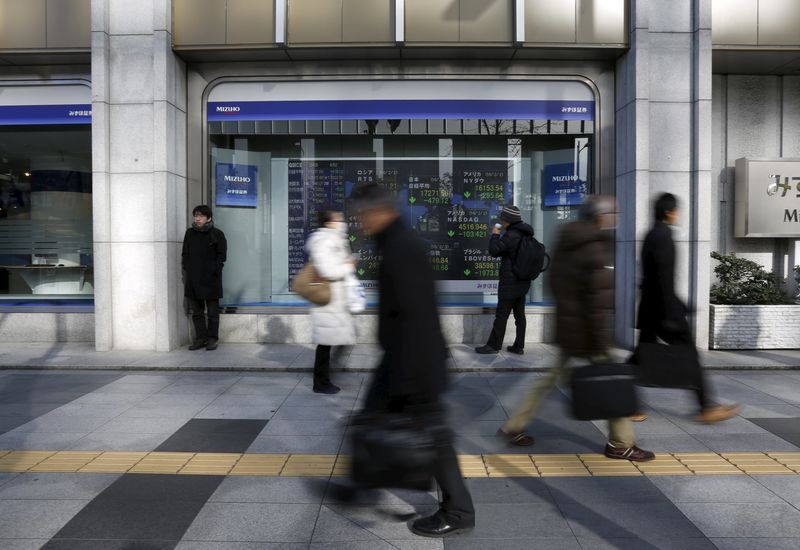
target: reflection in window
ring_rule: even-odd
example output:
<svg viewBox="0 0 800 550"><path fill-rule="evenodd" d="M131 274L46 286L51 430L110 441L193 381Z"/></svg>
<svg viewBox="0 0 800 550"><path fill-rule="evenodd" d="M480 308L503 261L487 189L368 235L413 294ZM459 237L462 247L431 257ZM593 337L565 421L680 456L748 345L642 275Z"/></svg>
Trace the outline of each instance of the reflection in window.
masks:
<svg viewBox="0 0 800 550"><path fill-rule="evenodd" d="M90 125L67 125L0 126L0 296L25 300L48 298L90 297L93 293L91 141Z"/></svg>
<svg viewBox="0 0 800 550"><path fill-rule="evenodd" d="M211 196L216 198L215 221L228 234L229 252L226 267L224 303L237 306L299 303L288 289L291 277L305 262L303 243L315 226L317 209L329 204L350 214L347 198L356 186L375 181L395 192L405 220L429 243L431 262L440 282L440 299L447 304L481 305L495 303L498 262L487 254L489 233L503 204L513 203L520 207L525 221L531 223L539 240L552 248L558 225L575 218L575 207L591 189L591 166L592 120L467 120L406 119L402 120L247 121L209 122ZM348 215L351 246L359 254L358 275L368 289L374 280L378 260L370 240L361 234L354 216ZM546 275L534 283L529 302L548 303ZM249 197L239 204L232 204L229 197Z"/></svg>

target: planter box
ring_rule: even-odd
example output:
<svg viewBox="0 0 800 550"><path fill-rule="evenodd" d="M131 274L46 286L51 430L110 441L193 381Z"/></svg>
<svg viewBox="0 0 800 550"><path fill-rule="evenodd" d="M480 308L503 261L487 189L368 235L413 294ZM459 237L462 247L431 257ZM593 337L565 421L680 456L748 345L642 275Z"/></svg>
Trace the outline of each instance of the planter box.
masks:
<svg viewBox="0 0 800 550"><path fill-rule="evenodd" d="M800 348L800 305L712 305L710 307L710 349L789 349Z"/></svg>

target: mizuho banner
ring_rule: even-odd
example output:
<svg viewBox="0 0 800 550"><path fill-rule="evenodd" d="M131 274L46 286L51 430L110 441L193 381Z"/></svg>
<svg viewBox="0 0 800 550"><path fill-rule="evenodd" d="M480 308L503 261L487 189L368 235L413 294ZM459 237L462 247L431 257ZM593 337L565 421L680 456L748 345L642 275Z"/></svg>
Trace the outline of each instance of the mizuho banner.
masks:
<svg viewBox="0 0 800 550"><path fill-rule="evenodd" d="M257 166L228 163L216 163L216 189L215 196L216 206L256 208L258 203L258 173Z"/></svg>
<svg viewBox="0 0 800 550"><path fill-rule="evenodd" d="M735 197L735 217L736 237L777 237L800 238L800 159L752 159L740 158L735 161L736 176Z"/></svg>

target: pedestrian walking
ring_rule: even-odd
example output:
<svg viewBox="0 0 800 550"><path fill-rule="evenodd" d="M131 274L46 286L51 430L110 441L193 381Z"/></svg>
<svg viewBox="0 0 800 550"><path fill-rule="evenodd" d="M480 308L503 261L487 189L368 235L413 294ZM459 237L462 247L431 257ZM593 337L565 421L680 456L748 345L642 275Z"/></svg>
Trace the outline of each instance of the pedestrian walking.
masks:
<svg viewBox="0 0 800 550"><path fill-rule="evenodd" d="M452 434L446 425L445 410L440 398L446 387L446 364L447 350L440 326L436 301L434 275L425 243L403 224L390 193L378 185L368 184L354 191L353 196L365 233L374 236L381 259L378 272L378 341L384 353L373 377L363 409L371 413L403 413L416 416L419 421L435 427L435 462L432 472L443 494L439 510L430 516L414 521L411 528L418 536L441 537L474 527L475 513L471 497L464 483L452 442Z"/></svg>
<svg viewBox="0 0 800 550"><path fill-rule="evenodd" d="M497 354L502 347L509 315L513 312L516 329L516 335L513 345L507 347L508 352L523 355L526 330L525 298L530 288L531 280L518 278L512 270L522 239L534 235L533 227L522 221L520 209L511 205L503 208L500 215L500 227L494 226L489 244L489 252L491 256L501 258L498 285L498 300L493 327L487 342L484 346L474 348L477 354Z"/></svg>
<svg viewBox="0 0 800 550"><path fill-rule="evenodd" d="M343 212L324 208L319 214L319 228L311 234L306 243L306 251L310 260L319 276L329 281L331 298L327 304L312 306L311 310L312 332L312 340L316 345L314 368L313 391L317 393L336 394L341 389L330 381L330 369L332 357L332 350L335 346L334 359L345 353L348 348L356 343L356 334L355 323L350 310L350 288L357 283L355 279L355 264L347 238L347 226Z"/></svg>
<svg viewBox="0 0 800 550"><path fill-rule="evenodd" d="M659 338L670 345L683 346L690 350L690 368L693 372L694 389L700 408L697 420L708 423L723 421L736 416L741 408L738 404L726 405L715 404L709 394L708 384L702 369L687 318L688 308L675 293L675 261L676 255L671 226L675 225L679 219L678 199L671 193L664 193L656 199L654 211L655 222L645 238L641 253L641 263L643 275L637 327L640 331L639 344L655 343ZM637 420L646 420L646 413L637 414Z"/></svg>
<svg viewBox="0 0 800 550"><path fill-rule="evenodd" d="M615 201L611 197L591 196L579 208L579 220L565 225L561 228L552 260L550 281L556 304L556 341L560 349L556 365L536 382L498 434L514 444L524 446L533 444L535 440L524 431L546 396L560 380L569 377L568 364L572 358L600 365L609 361L613 337L612 319L614 299L613 292L612 231L616 223ZM654 459L654 453L636 447L633 425L628 418L609 419L608 443L605 448L605 455L610 458L644 461Z"/></svg>
<svg viewBox="0 0 800 550"><path fill-rule="evenodd" d="M218 347L220 306L219 302L223 295L222 278L223 267L227 256L227 243L224 233L214 225L211 208L206 205L198 205L193 210L193 223L184 236L182 248L182 270L184 285L184 293L192 319L194 330L193 343L189 346L190 350L206 349L214 350Z"/></svg>

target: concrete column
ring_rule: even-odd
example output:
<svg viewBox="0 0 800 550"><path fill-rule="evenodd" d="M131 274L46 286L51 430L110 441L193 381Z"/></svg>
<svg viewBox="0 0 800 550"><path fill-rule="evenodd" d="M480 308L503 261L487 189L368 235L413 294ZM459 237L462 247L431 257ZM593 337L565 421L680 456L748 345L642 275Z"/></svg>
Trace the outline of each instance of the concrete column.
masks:
<svg viewBox="0 0 800 550"><path fill-rule="evenodd" d="M670 192L678 196L682 207L682 220L673 233L677 251L676 288L679 294L697 313L694 324L698 345L707 346L708 324L709 248L709 228L707 213L710 207L711 175L711 67L710 0L677 0L673 2L654 0L631 0L630 39L631 49L617 64L617 113L616 117L617 147L617 193L622 213L618 237L617 288L617 335L621 345L632 346L635 341L635 314L640 276L639 253L642 241L652 222L652 202L661 192Z"/></svg>
<svg viewBox="0 0 800 550"><path fill-rule="evenodd" d="M184 63L173 54L171 46L171 2L167 0L92 0L93 199L94 203L96 346L98 350L124 349L169 350L178 346L186 332L184 316L180 314L182 301L179 258L180 244L186 221L186 80Z"/></svg>

